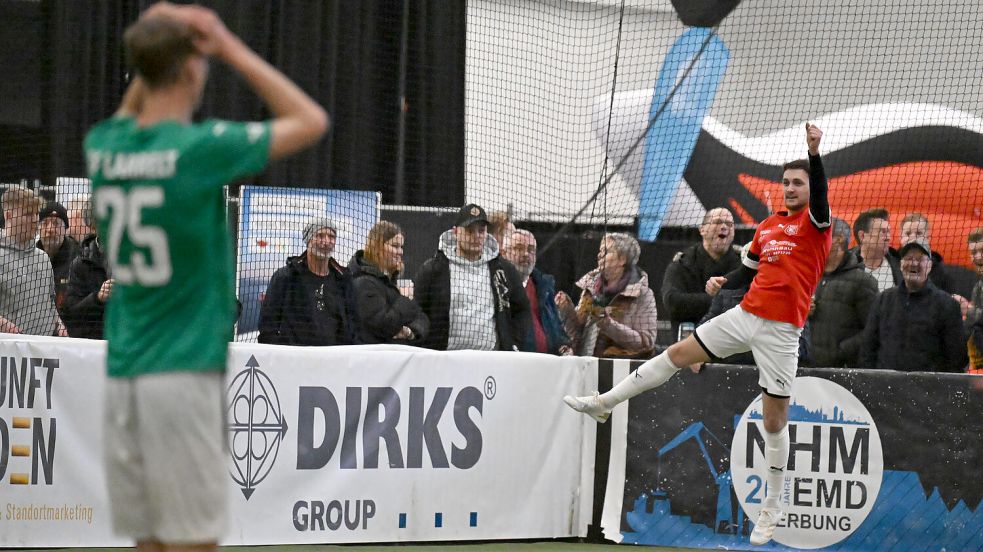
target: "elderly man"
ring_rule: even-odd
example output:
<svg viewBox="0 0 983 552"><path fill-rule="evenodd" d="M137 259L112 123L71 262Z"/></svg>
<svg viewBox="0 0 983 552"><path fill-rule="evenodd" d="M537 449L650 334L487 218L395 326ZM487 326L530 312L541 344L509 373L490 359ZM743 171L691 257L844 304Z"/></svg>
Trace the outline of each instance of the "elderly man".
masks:
<svg viewBox="0 0 983 552"><path fill-rule="evenodd" d="M915 239L920 238L931 243L931 226L929 220L923 213L914 212L906 215L902 220L900 226L900 245L903 246ZM932 268L929 274L929 278L936 287L951 294L955 289L952 279L945 267L943 257L936 251L932 251ZM898 252L891 252L897 256Z"/></svg>
<svg viewBox="0 0 983 552"><path fill-rule="evenodd" d="M809 318L811 325L811 342L810 355L815 366L823 367L859 367L859 356L864 330L871 306L878 294L877 282L863 267L856 257L848 253L851 233L850 227L843 219L834 218L832 226L832 244L823 275L815 292Z"/></svg>
<svg viewBox="0 0 983 552"><path fill-rule="evenodd" d="M732 246L734 235L734 217L727 208L715 208L707 212L699 228L702 241L677 253L665 272L661 289L664 305L668 312L674 336L681 322L699 322L710 308L713 297L706 289L706 283L711 277L722 276L738 268L741 262L740 249Z"/></svg>
<svg viewBox="0 0 983 552"><path fill-rule="evenodd" d="M967 346L958 304L946 293L935 287L927 278L931 268L931 249L925 239L914 239L899 250L903 283L880 294L872 308L865 330L862 357L866 367L904 371L949 372L962 372L967 364Z"/></svg>
<svg viewBox="0 0 983 552"><path fill-rule="evenodd" d="M434 256L423 264L414 281L414 299L429 318L431 325L429 334L420 346L441 350L518 350L525 341L530 323L529 302L523 289L521 279L515 267L499 256L499 245L496 239L488 233L489 221L484 209L474 204L467 204L458 211L454 227L441 235L438 250Z"/></svg>
<svg viewBox="0 0 983 552"><path fill-rule="evenodd" d="M43 250L50 259L53 271L55 284L55 297L56 306L61 310L67 289L70 265L80 252L80 243L66 233L69 227L69 220L66 208L59 203L51 200L42 207L39 214L40 224L40 238L37 243L37 248Z"/></svg>
<svg viewBox="0 0 983 552"><path fill-rule="evenodd" d="M54 281L52 266L47 255L35 246L34 239L38 230L40 199L35 192L21 186L11 186L1 197L5 224L0 234L0 332L39 335L67 335L56 308Z"/></svg>
<svg viewBox="0 0 983 552"><path fill-rule="evenodd" d="M522 229L514 229L510 236L506 236L503 256L515 266L522 280L526 296L530 303L531 325L524 341L520 348L525 351L567 355L572 354L569 338L564 331L562 322L555 301L556 290L554 277L541 271L536 267L537 243L535 236L529 231Z"/></svg>
<svg viewBox="0 0 983 552"><path fill-rule="evenodd" d="M261 306L258 341L262 343L318 346L358 344L359 323L356 297L350 272L332 257L337 239L337 225L328 218L320 218L307 224L302 234L307 248L301 255L288 258L285 266L277 270L273 275Z"/></svg>

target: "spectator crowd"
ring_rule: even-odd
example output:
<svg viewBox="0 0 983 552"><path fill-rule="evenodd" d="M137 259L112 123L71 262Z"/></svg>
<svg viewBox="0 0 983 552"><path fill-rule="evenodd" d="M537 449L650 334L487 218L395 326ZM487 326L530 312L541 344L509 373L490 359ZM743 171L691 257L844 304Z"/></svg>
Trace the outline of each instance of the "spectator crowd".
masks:
<svg viewBox="0 0 983 552"><path fill-rule="evenodd" d="M441 233L436 250L410 280L404 279L403 250L408 237L399 226L386 220L376 223L365 238L365 247L346 262L334 256L342 227L329 218L313 218L301 232L306 250L288 258L273 274L260 307L258 340L262 343L306 346L401 344L440 350L495 350L621 358L650 358L658 352L656 299L647 273L638 266L642 248L630 233L605 233L597 251L596 266L576 281L576 298L557 288L555 278L537 267L537 238L531 231L517 227L505 212L487 214L481 206L468 203L457 212L453 227ZM940 254L931 247L931 220L917 212L901 218L898 250L891 248L891 220L887 209L873 208L862 212L853 223L833 218L832 244L822 277L814 294L799 346L800 365L947 372L983 369L983 227L967 233L967 253L978 278L968 298L956 293L954 281ZM102 339L103 313L113 291L112 271L88 200L74 200L66 207L54 201L45 202L27 187L11 186L1 197L4 225L0 237L0 332ZM676 253L665 269L660 292L673 338L682 338L696 327L739 303L747 289L719 289L710 282L742 265L742 246L735 243L735 219L729 208L709 209L698 228L700 240ZM753 364L750 354L738 354L723 363Z"/></svg>

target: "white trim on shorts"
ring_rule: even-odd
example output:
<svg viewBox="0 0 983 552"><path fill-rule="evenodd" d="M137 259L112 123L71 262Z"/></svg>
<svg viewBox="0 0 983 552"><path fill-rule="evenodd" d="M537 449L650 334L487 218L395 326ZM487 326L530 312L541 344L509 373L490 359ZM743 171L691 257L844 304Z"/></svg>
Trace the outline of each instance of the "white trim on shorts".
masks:
<svg viewBox="0 0 983 552"><path fill-rule="evenodd" d="M802 329L788 323L768 320L747 312L738 305L697 328L693 334L696 340L712 360L719 360L735 354L751 351L759 371L759 385L766 394L779 398L788 398L796 375L798 360L798 342Z"/></svg>

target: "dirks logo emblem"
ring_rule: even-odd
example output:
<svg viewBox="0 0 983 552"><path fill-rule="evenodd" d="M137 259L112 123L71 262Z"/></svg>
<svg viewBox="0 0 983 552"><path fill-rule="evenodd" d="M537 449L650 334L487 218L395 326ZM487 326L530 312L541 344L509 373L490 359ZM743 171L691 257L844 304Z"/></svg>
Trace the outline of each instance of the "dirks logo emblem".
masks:
<svg viewBox="0 0 983 552"><path fill-rule="evenodd" d="M287 432L287 425L281 409L278 394L269 376L259 369L259 362L251 355L246 364L246 368L234 377L228 388L228 437L232 460L231 476L247 500L270 472L275 462L281 443Z"/></svg>

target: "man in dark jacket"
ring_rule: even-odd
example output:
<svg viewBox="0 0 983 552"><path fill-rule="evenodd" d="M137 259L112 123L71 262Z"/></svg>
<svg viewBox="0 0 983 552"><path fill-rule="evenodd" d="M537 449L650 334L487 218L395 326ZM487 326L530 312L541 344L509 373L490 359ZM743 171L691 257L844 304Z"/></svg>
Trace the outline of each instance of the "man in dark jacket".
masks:
<svg viewBox="0 0 983 552"><path fill-rule="evenodd" d="M63 303L68 284L69 270L73 260L79 255L80 245L76 240L67 234L69 222L66 208L56 201L49 201L43 205L39 213L40 227L40 238L37 243L37 248L43 250L50 259L54 275L55 289L55 303L57 308L62 308Z"/></svg>
<svg viewBox="0 0 983 552"><path fill-rule="evenodd" d="M102 339L104 322L105 306L112 293L113 281L110 277L108 263L96 233L90 233L83 241L80 254L73 262L69 273L67 290L62 311L62 317L71 337ZM92 223L91 212L86 220Z"/></svg>
<svg viewBox="0 0 983 552"><path fill-rule="evenodd" d="M931 243L931 228L928 218L920 212L908 213L902 220L900 227L900 246L904 246L912 240L920 238ZM929 276L930 281L938 288L951 294L955 293L955 285L945 266L943 258L939 252L932 250L932 266ZM899 262L900 256L897 251L892 249L888 252Z"/></svg>
<svg viewBox="0 0 983 552"><path fill-rule="evenodd" d="M305 226L303 236L307 249L301 255L288 258L285 266L277 270L272 277L261 306L258 339L259 343L317 346L360 344L357 303L351 277L347 269L332 258L337 238L337 225L329 219L320 218Z"/></svg>
<svg viewBox="0 0 983 552"><path fill-rule="evenodd" d="M931 251L927 241L916 239L903 246L900 250L903 283L880 294L872 308L865 331L862 356L865 367L905 371L962 372L967 364L967 343L958 304L950 295L936 288L927 278L931 267Z"/></svg>
<svg viewBox="0 0 983 552"><path fill-rule="evenodd" d="M873 276L878 284L878 290L882 292L902 283L902 277L898 258L889 254L890 248L890 229L889 214L887 210L882 208L873 208L864 211L859 214L853 225L853 232L858 245L850 251L864 267L865 271Z"/></svg>
<svg viewBox="0 0 983 552"><path fill-rule="evenodd" d="M727 208L715 208L707 212L699 229L702 238L701 242L677 253L665 272L661 289L664 304L671 322L673 335L677 334L679 324L683 322L698 322L709 310L713 296L706 292L706 283L710 277L722 276L738 268L740 264L739 248L732 246L734 235L734 217Z"/></svg>
<svg viewBox="0 0 983 552"><path fill-rule="evenodd" d="M863 333L871 306L878 295L877 282L863 267L856 257L847 253L850 246L850 227L844 220L834 218L832 226L832 243L823 276L816 289L809 317L812 326L811 351L813 364L818 367L858 367L860 348L864 338Z"/></svg>
<svg viewBox="0 0 983 552"><path fill-rule="evenodd" d="M438 252L423 264L414 282L414 298L430 321L430 334L421 346L439 350L518 350L524 341L530 322L529 305L518 272L510 263L500 257L498 243L488 232L488 220L484 210L477 205L469 204L459 209L454 228L441 234Z"/></svg>
<svg viewBox="0 0 983 552"><path fill-rule="evenodd" d="M536 268L537 243L535 236L527 230L516 229L505 239L503 256L515 266L522 279L527 298L530 304L531 324L524 341L519 348L524 351L568 355L573 353L569 338L565 332L555 300L555 280L553 276L545 273Z"/></svg>

